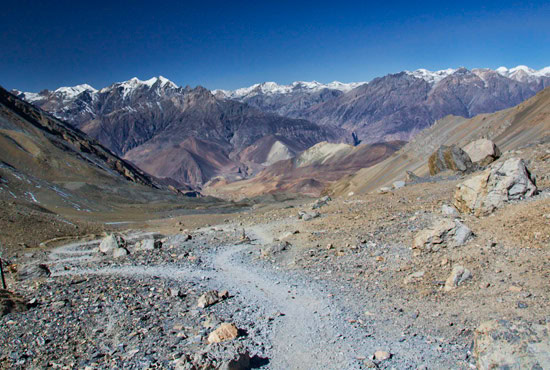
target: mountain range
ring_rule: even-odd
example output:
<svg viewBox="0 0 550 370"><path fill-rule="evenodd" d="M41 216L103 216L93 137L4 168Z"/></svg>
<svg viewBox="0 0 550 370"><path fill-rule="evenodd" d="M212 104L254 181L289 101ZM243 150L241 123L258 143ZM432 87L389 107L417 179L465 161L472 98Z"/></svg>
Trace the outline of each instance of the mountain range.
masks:
<svg viewBox="0 0 550 370"><path fill-rule="evenodd" d="M516 105L550 85L550 67L536 71L523 65L514 68L480 69L449 69L433 72L423 69L386 75L368 82L340 83L296 82L286 86L268 82L232 91L220 90L210 91L202 87L180 87L162 76L143 81L136 78L97 90L86 84L35 93L13 91L19 96L90 135L115 153L156 177L183 186L187 184L198 187L219 176L229 182L249 178L281 160L289 160L319 142L359 144L410 140L415 134L449 114L469 118L481 113L490 113Z"/></svg>
<svg viewBox="0 0 550 370"><path fill-rule="evenodd" d="M96 90L87 85L58 89L52 92L44 91L38 94L19 93L19 96L73 125L98 140L111 150L156 177L173 179L181 184L199 186L214 176L224 175L234 179L248 176L275 159L286 159L323 140L335 141L342 136L342 130L328 126L321 127L303 119L292 119L265 112L238 101L217 99L211 92L202 87L179 87L163 77L143 81L136 78ZM270 145L263 149L262 144Z"/></svg>
<svg viewBox="0 0 550 370"><path fill-rule="evenodd" d="M422 129L431 125L437 120L451 114L469 118L481 113L490 113L516 105L534 95L539 91L550 85L550 66L537 71L525 66L519 66L509 69L502 67L495 69L447 69L433 72L423 69L386 75L366 83L339 84L339 90L327 85L297 83L287 86L281 86L271 83L267 83L222 94L228 99L236 99L247 103L265 111L295 118L302 118L321 125L332 125L345 129L347 133L355 132L359 140L370 143L395 140L408 140Z"/></svg>

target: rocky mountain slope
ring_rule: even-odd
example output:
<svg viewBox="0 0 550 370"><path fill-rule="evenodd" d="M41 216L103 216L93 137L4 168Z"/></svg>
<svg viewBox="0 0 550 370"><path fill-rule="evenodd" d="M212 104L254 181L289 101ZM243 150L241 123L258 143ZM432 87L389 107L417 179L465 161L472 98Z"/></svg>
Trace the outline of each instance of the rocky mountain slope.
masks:
<svg viewBox="0 0 550 370"><path fill-rule="evenodd" d="M469 118L481 113L490 113L514 106L531 97L541 90L550 85L550 67L537 71L524 66L508 69L502 66L496 70L484 69L448 69L434 72L422 69L411 72L407 71L378 78L368 83L348 84L346 89L334 89L327 85L320 89L305 89L298 83L288 86L281 86L268 83L224 93L225 97L245 102L263 110L291 117L303 118L319 124L335 125L346 129L348 133L356 132L360 140L370 143L393 140L408 140L419 131L431 125L437 120L451 114Z"/></svg>
<svg viewBox="0 0 550 370"><path fill-rule="evenodd" d="M428 175L428 157L441 145L450 145L454 144L463 147L472 141L481 138L488 138L494 141L502 151L513 151L535 143L548 142L550 138L550 89L548 88L515 107L489 114L481 114L471 119L455 116L448 116L436 122L433 126L422 131L400 150L385 160L372 167L360 170L353 176L343 179L332 186L330 191L337 194L360 193L372 191L380 187L388 185L397 180L405 180L407 171L412 171L417 175L424 176Z"/></svg>
<svg viewBox="0 0 550 370"><path fill-rule="evenodd" d="M274 145L264 140L266 136L281 137L277 145L283 145L289 153L305 150L319 141L338 139L341 131L328 127L320 127L307 121L290 119L264 112L237 101L217 99L210 91L201 87L179 87L163 77L159 77L142 82L136 78L98 90L83 86L72 88L61 88L51 92L46 91L36 94L20 93L21 97L49 111L58 118L64 119L96 139L117 154L134 163L139 167L160 178L169 178L184 184L199 186L214 176L223 175L238 177L248 175L262 165L265 159L240 154L251 146ZM268 152L273 148L269 146L260 150Z"/></svg>
<svg viewBox="0 0 550 370"><path fill-rule="evenodd" d="M275 113L287 117L298 118L302 117L303 112L311 107L333 99L365 83L366 82L348 83L348 84L335 81L328 84L322 84L315 81L311 82L298 81L288 85L279 85L274 82L266 82L239 89L233 91L221 90L214 90L213 92L217 97L241 101L267 112Z"/></svg>
<svg viewBox="0 0 550 370"><path fill-rule="evenodd" d="M278 161L265 169L250 179L228 183L226 179L216 178L207 183L203 191L207 194L230 199L238 199L271 193L290 193L317 196L330 184L348 175L354 174L361 169L375 165L390 156L406 143L397 141L393 142L372 144L362 144L357 146L341 143L333 143L321 142L304 151L293 158Z"/></svg>
<svg viewBox="0 0 550 370"><path fill-rule="evenodd" d="M214 201L210 199L192 200L167 190L166 186L117 156L80 131L0 88L0 228L2 232L0 241L4 246L13 247L22 242L34 246L49 237L76 234L103 228L89 225L101 219L116 219L122 209L125 221L132 217L127 214L129 207L138 212L140 205L146 205L152 210L159 204L170 204L174 207L188 207L203 206Z"/></svg>

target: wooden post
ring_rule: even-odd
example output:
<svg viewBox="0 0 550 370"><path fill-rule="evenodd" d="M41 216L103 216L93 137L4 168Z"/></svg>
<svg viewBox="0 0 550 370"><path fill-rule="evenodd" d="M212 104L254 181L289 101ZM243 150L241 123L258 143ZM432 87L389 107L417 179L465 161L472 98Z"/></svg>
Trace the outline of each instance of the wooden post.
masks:
<svg viewBox="0 0 550 370"><path fill-rule="evenodd" d="M3 262L1 258L0 259L0 272L2 283L3 289L5 290L7 289L4 276L3 266Z"/></svg>
<svg viewBox="0 0 550 370"><path fill-rule="evenodd" d="M3 289L5 290L7 289L5 281L4 273L3 268L3 261L1 257L2 257L2 245L0 242L0 272L2 283Z"/></svg>

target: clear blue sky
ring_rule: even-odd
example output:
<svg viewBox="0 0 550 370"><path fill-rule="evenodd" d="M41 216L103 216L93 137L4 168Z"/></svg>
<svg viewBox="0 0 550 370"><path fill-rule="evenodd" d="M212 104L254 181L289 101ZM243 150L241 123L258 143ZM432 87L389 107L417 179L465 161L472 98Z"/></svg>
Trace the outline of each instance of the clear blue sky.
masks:
<svg viewBox="0 0 550 370"><path fill-rule="evenodd" d="M3 2L0 14L0 86L30 91L86 83L98 88L136 76L142 79L163 75L179 85L202 85L211 89L218 88L233 89L264 81L287 83L297 80L340 81L362 81L406 69L413 70L418 68L439 69L462 66L469 68L526 65L537 69L550 65L550 3L522 1L457 1L447 5L442 2L352 1L220 1L61 1L36 1L14 0Z"/></svg>

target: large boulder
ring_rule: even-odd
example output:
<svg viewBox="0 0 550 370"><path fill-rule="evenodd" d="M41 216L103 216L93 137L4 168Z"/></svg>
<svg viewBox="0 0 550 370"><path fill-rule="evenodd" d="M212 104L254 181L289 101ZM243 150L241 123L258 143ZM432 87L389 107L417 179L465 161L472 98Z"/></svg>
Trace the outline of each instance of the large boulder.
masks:
<svg viewBox="0 0 550 370"><path fill-rule="evenodd" d="M433 224L430 228L422 230L416 234L415 239L414 237L412 248L423 251L434 252L438 251L443 247L455 247L463 245L474 235L468 227L458 220L442 219Z"/></svg>
<svg viewBox="0 0 550 370"><path fill-rule="evenodd" d="M498 159L501 156L501 152L494 142L488 139L479 139L471 142L462 148L469 156L472 162L481 166L486 166Z"/></svg>
<svg viewBox="0 0 550 370"><path fill-rule="evenodd" d="M115 250L119 248L125 248L126 246L126 241L120 235L116 235L112 234L104 238L101 242L99 246L99 251L104 254L112 253Z"/></svg>
<svg viewBox="0 0 550 370"><path fill-rule="evenodd" d="M475 167L467 153L459 147L455 145L447 146L443 145L430 156L428 162L430 175L435 175L438 173L448 170L455 172L467 173L473 171Z"/></svg>
<svg viewBox="0 0 550 370"><path fill-rule="evenodd" d="M503 162L495 162L486 170L481 173L470 178L457 186L454 197L454 205L459 211L476 215L486 215L501 207L507 202L513 200L517 200L534 195L537 191L534 176L531 175L522 159L516 158L511 158Z"/></svg>
<svg viewBox="0 0 550 370"><path fill-rule="evenodd" d="M475 331L474 348L474 355L476 359L478 369L550 369L550 324L541 325L520 321L513 322L502 320L492 320L481 324Z"/></svg>

